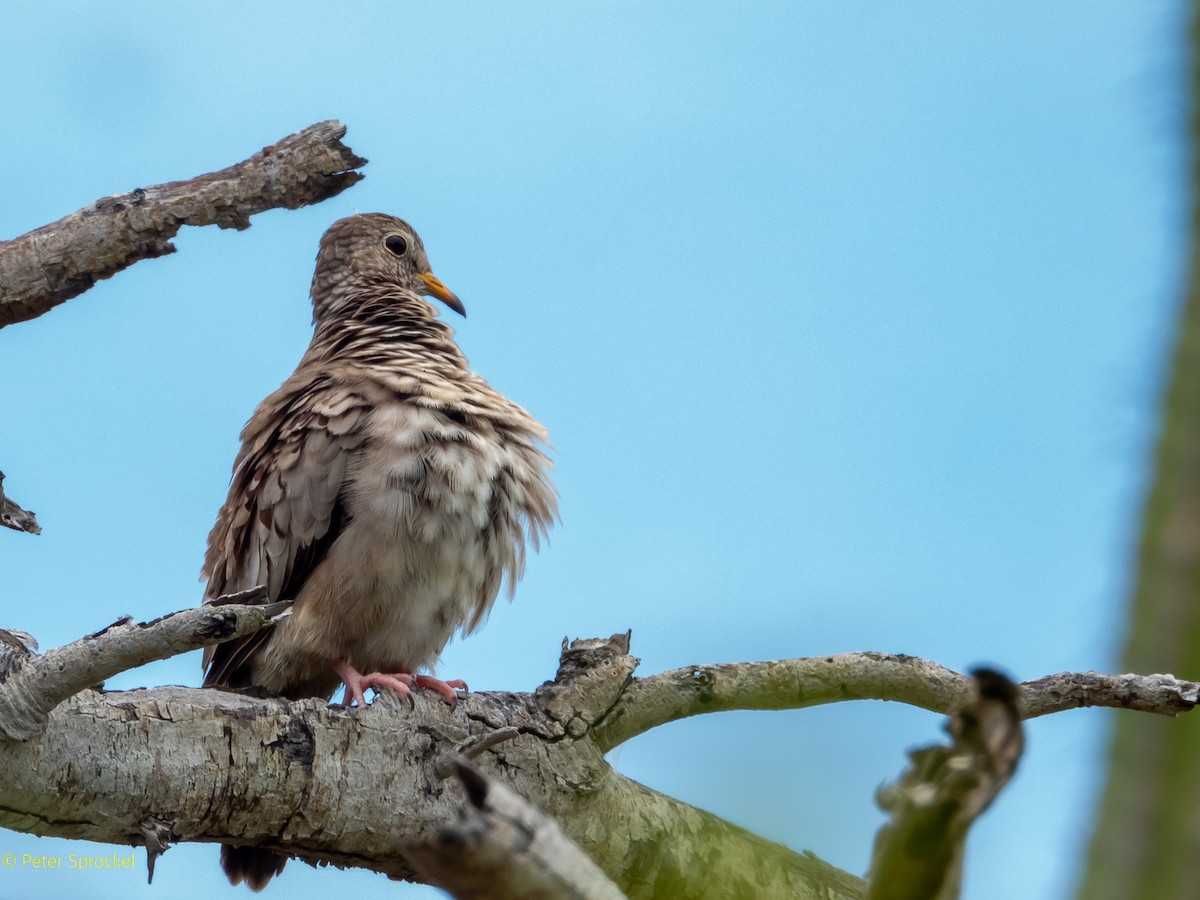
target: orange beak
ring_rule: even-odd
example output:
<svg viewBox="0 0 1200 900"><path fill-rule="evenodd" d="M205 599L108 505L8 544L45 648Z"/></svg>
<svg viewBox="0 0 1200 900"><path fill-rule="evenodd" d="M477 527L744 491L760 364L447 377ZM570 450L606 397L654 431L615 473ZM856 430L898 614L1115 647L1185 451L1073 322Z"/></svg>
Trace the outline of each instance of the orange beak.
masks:
<svg viewBox="0 0 1200 900"><path fill-rule="evenodd" d="M466 313L465 309L459 298L442 283L430 270L429 272L421 273L419 276L426 286L429 294L437 298L454 311L465 317Z"/></svg>

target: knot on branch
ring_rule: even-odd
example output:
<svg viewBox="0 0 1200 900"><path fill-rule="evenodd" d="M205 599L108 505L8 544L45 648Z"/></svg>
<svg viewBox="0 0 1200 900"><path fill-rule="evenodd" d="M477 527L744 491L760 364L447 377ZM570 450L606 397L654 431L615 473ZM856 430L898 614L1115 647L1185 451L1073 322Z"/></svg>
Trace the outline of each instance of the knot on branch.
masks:
<svg viewBox="0 0 1200 900"><path fill-rule="evenodd" d="M27 658L35 653L38 648L38 642L28 632L5 629L0 629L0 683L4 682L10 674L17 672L22 666Z"/></svg>
<svg viewBox="0 0 1200 900"><path fill-rule="evenodd" d="M556 680L543 685L534 693L552 719L561 724L572 738L580 738L614 706L640 661L629 654L631 633L627 631L605 639L578 639L569 643L564 637Z"/></svg>

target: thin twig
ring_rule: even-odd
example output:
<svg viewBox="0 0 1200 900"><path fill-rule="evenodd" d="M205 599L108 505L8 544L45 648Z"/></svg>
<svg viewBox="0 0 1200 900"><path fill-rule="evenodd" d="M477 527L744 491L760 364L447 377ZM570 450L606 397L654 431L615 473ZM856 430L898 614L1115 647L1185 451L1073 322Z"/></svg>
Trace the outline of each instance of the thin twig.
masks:
<svg viewBox="0 0 1200 900"><path fill-rule="evenodd" d="M446 754L435 762L435 773L439 778L444 779L457 772L459 763L475 759L491 748L519 736L521 732L516 726L505 726L480 735L473 736L459 743L450 754Z"/></svg>

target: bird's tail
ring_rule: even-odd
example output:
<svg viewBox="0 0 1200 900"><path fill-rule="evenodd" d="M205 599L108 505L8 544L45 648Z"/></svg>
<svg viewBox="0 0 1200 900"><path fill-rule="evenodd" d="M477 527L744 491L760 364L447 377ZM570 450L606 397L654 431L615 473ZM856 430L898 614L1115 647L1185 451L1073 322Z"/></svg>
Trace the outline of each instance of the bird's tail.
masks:
<svg viewBox="0 0 1200 900"><path fill-rule="evenodd" d="M244 882L253 891L257 892L262 890L272 878L283 870L287 857L274 851L252 846L241 847L222 844L220 858L221 866L233 886Z"/></svg>

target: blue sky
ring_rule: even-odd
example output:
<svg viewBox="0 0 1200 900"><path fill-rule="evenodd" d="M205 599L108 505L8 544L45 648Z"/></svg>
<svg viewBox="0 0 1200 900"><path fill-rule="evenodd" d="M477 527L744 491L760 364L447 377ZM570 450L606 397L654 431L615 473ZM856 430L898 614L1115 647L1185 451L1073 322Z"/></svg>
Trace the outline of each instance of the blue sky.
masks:
<svg viewBox="0 0 1200 900"><path fill-rule="evenodd" d="M1064 670L1114 670L1159 396L1182 279L1187 204L1184 74L1186 11L1182 2L1017 2L985 8L948 3L425 4L122 4L8 5L0 15L1 238L13 237L109 194L223 167L319 119L341 118L351 147L370 159L364 183L317 207L261 214L248 232L185 229L174 257L141 263L44 317L0 331L0 461L11 494L40 515L42 536L0 534L0 625L28 630L49 648L129 614L144 620L200 601L197 571L246 417L292 370L310 336L307 290L318 237L333 220L356 211L390 211L417 226L436 271L471 310L455 329L476 370L548 425L556 448L563 525L482 633L448 648L440 671L480 689L531 689L553 673L560 638L632 631L643 674L682 665L874 649L920 655L959 669L988 661L1024 679ZM707 717L661 728L616 751L613 762L628 776L861 875L880 819L872 792L902 769L906 747L940 738L939 718L888 703ZM1067 898L1088 830L1110 714L1086 710L1031 723L1021 773L972 835L965 898ZM153 889L136 873L0 872L0 896L210 897L224 884L213 846L180 845L159 861ZM290 865L277 887L354 888L362 898L438 895L376 876ZM198 652L120 676L110 687L200 682ZM96 847L2 832L0 852L91 853Z"/></svg>

